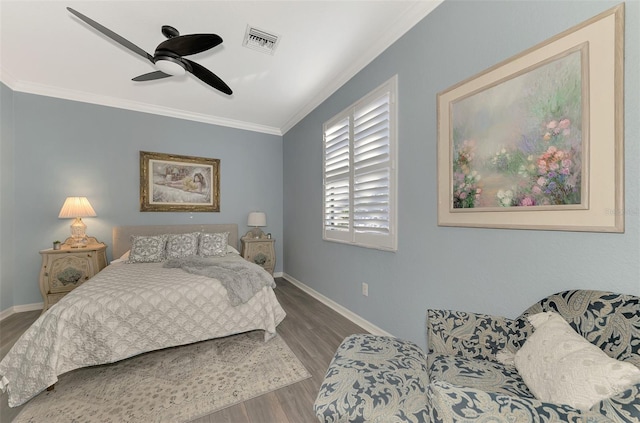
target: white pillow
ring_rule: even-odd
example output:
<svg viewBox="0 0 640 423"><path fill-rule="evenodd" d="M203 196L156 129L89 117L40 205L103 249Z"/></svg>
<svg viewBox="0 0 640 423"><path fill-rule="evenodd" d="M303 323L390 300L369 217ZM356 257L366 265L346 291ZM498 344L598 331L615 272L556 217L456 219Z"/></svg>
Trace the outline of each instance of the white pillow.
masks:
<svg viewBox="0 0 640 423"><path fill-rule="evenodd" d="M515 356L515 366L525 382L537 399L546 402L566 404L581 410L587 410L600 401L621 392L640 382L640 369L631 364L616 360L606 355L602 350L579 335L558 313L546 312L527 317L535 329Z"/></svg>

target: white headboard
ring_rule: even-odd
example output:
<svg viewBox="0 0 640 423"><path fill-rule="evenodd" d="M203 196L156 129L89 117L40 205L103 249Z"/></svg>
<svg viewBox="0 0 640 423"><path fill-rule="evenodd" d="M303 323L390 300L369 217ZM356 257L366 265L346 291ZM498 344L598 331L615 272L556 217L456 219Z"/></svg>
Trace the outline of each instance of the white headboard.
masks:
<svg viewBox="0 0 640 423"><path fill-rule="evenodd" d="M131 248L131 235L147 235L174 234L194 232L201 232L212 233L229 232L228 244L238 249L238 226L235 224L200 224L178 225L156 225L126 226L114 227L112 231L112 255L113 259L117 259Z"/></svg>

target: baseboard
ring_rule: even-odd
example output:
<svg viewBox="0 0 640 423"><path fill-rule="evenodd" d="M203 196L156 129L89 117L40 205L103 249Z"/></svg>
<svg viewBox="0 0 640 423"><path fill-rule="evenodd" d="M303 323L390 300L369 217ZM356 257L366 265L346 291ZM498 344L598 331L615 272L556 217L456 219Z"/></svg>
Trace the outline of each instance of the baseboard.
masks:
<svg viewBox="0 0 640 423"><path fill-rule="evenodd" d="M384 336L394 336L373 324L339 304L313 289L291 276L283 272L282 277L297 287L322 303L326 305L343 316L372 334Z"/></svg>
<svg viewBox="0 0 640 423"><path fill-rule="evenodd" d="M16 313L23 312L38 310L42 310L44 306L43 302L39 303L20 305L14 306L4 310L0 312L0 321L1 321L10 316Z"/></svg>

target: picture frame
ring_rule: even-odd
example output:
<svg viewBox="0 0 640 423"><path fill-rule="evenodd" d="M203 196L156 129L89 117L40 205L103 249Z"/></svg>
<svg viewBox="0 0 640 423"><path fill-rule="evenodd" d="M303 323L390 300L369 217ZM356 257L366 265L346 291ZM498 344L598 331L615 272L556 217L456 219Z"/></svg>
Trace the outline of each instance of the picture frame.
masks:
<svg viewBox="0 0 640 423"><path fill-rule="evenodd" d="M624 2L582 23L437 94L437 158L438 226L604 232L624 233L624 152L623 99Z"/></svg>
<svg viewBox="0 0 640 423"><path fill-rule="evenodd" d="M220 212L220 159L140 151L140 211L145 212Z"/></svg>

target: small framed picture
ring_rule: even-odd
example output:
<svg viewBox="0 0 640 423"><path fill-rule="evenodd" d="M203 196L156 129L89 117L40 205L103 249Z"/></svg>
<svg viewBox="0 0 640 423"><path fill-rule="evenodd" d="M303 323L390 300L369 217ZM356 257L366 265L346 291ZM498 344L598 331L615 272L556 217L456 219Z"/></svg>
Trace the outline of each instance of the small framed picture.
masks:
<svg viewBox="0 0 640 423"><path fill-rule="evenodd" d="M267 233L267 239L271 239L272 238L272 234L271 233Z"/></svg>

